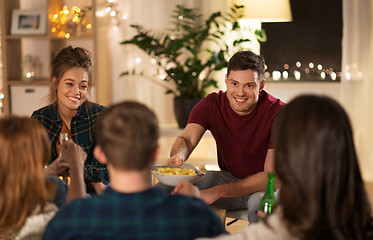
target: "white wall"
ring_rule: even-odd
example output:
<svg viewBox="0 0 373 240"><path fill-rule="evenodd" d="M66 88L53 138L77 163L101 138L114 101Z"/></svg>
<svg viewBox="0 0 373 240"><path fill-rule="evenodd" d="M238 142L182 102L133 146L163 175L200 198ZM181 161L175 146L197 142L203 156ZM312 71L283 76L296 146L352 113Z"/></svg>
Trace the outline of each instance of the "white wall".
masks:
<svg viewBox="0 0 373 240"><path fill-rule="evenodd" d="M276 97L281 99L283 102L287 103L293 98L301 94L317 94L329 96L339 102L340 102L341 98L341 86L339 82L325 82L321 83L317 82L267 82L264 88L267 92Z"/></svg>

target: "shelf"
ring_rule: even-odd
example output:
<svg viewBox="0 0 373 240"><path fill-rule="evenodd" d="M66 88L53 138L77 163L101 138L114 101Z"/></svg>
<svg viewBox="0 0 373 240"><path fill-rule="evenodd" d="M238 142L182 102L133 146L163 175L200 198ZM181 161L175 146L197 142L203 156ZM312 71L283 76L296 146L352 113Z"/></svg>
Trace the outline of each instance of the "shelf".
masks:
<svg viewBox="0 0 373 240"><path fill-rule="evenodd" d="M8 85L48 85L49 83L50 82L46 79L39 79L37 80L28 81L20 80L8 80Z"/></svg>
<svg viewBox="0 0 373 240"><path fill-rule="evenodd" d="M7 40L19 40L24 38L37 39L45 39L49 36L45 35L6 35L5 38Z"/></svg>
<svg viewBox="0 0 373 240"><path fill-rule="evenodd" d="M89 39L93 37L93 36L91 33L90 35L72 36L68 38L55 36L47 35L6 35L5 38L7 40L13 40L30 39L44 39L57 40L76 39Z"/></svg>

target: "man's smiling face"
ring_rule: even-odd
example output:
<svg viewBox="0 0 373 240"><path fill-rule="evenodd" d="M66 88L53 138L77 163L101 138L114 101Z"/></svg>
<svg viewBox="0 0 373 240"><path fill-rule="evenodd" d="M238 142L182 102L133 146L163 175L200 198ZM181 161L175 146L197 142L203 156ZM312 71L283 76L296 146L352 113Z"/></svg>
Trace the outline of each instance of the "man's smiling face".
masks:
<svg viewBox="0 0 373 240"><path fill-rule="evenodd" d="M256 107L259 97L259 92L264 88L265 80L260 81L258 72L253 70L247 69L249 70L232 70L229 75L226 75L225 80L227 88L226 94L231 107L237 114L242 116L247 115Z"/></svg>

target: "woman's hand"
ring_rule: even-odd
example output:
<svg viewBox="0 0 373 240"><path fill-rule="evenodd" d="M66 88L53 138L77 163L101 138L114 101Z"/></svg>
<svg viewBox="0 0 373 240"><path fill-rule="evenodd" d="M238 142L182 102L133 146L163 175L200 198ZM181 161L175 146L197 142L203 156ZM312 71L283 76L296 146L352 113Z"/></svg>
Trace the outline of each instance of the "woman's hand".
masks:
<svg viewBox="0 0 373 240"><path fill-rule="evenodd" d="M257 212L257 216L261 219L263 220L267 218L269 215L259 210Z"/></svg>
<svg viewBox="0 0 373 240"><path fill-rule="evenodd" d="M184 195L189 197L200 198L200 193L199 189L195 186L193 185L189 182L185 180L182 180L174 189L173 194L179 194Z"/></svg>
<svg viewBox="0 0 373 240"><path fill-rule="evenodd" d="M45 172L44 170L46 176L62 176L66 177L69 176L69 171L70 167L69 163L61 161L61 159L56 159L55 161L51 163L48 167L45 168Z"/></svg>
<svg viewBox="0 0 373 240"><path fill-rule="evenodd" d="M71 168L77 168L81 171L84 167L84 164L86 160L87 156L86 152L83 149L83 148L75 143L74 143L71 139L59 145L60 150L61 154L61 159L59 159L62 163L66 163L70 165Z"/></svg>
<svg viewBox="0 0 373 240"><path fill-rule="evenodd" d="M102 193L106 188L105 184L104 184L101 182L92 182L90 183L97 195L98 193L98 195L102 194Z"/></svg>

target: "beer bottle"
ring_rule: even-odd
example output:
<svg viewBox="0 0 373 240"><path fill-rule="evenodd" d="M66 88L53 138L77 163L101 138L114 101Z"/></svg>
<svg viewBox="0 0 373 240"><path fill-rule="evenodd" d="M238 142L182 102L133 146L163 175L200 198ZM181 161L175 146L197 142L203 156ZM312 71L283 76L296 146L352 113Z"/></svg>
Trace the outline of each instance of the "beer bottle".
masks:
<svg viewBox="0 0 373 240"><path fill-rule="evenodd" d="M268 176L267 181L265 192L260 202L260 210L265 213L268 214L270 214L274 208L276 204L277 201L274 194L274 176L275 176L274 172L268 172Z"/></svg>

